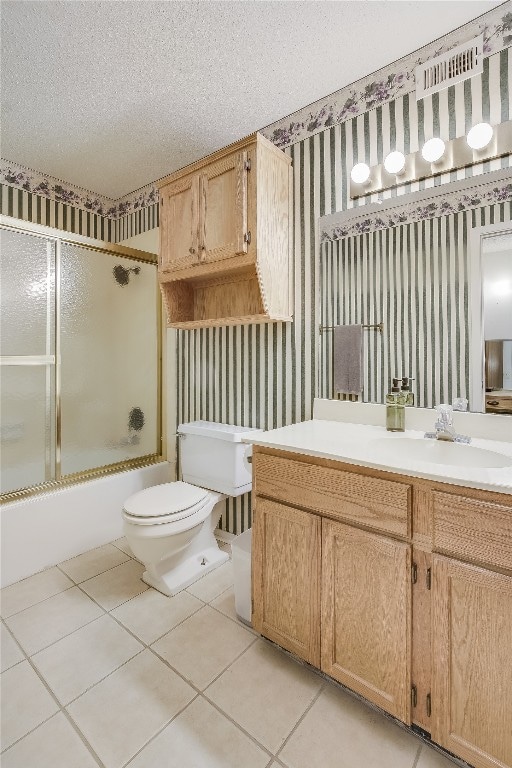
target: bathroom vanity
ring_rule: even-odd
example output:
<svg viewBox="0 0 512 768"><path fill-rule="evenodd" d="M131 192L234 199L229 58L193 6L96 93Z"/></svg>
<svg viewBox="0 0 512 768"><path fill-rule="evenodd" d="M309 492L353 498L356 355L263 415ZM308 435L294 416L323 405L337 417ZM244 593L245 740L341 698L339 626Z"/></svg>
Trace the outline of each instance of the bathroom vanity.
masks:
<svg viewBox="0 0 512 768"><path fill-rule="evenodd" d="M413 724L430 733L432 740L477 768L504 768L512 766L512 442L473 439L472 446L437 445L426 441L420 428L392 436L379 424L384 406L367 406L371 424L359 424L319 419L257 435L253 440L253 625L258 632L353 690L409 726ZM414 418L429 425L433 411L414 409ZM463 414L465 428L475 415L477 433L483 424L476 414ZM342 419L353 404L339 404Z"/></svg>

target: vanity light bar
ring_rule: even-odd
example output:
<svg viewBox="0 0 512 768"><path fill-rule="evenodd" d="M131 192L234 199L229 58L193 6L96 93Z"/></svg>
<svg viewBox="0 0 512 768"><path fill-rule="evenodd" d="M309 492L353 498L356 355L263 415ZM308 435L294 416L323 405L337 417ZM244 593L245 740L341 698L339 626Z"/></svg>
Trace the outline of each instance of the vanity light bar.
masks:
<svg viewBox="0 0 512 768"><path fill-rule="evenodd" d="M440 142L427 141L420 151L405 155L401 171L394 171L398 166L389 162L395 158L396 152L391 152L380 165L368 166L368 179L363 182L355 180L351 171L350 186L350 197L354 199L401 185L442 174L506 155L512 154L512 121L507 121L493 127L483 123L476 125L464 136L446 142L444 151L437 160L431 161L428 158L436 155L432 153L434 147L439 151L441 147ZM480 144L480 148L471 148L469 141L473 144ZM481 142L488 138L487 143L482 147ZM358 163L354 168L360 168L363 163ZM385 168L390 168L392 172Z"/></svg>

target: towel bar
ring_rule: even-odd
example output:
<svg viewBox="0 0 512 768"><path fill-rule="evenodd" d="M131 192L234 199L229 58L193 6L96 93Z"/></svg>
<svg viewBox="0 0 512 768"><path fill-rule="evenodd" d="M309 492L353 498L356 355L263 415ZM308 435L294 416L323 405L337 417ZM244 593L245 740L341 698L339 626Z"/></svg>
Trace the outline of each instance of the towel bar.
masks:
<svg viewBox="0 0 512 768"><path fill-rule="evenodd" d="M383 322L376 324L362 324L363 329L370 329L377 330L382 333L383 331ZM321 334L322 333L328 331L332 331L335 326L320 326L319 330Z"/></svg>

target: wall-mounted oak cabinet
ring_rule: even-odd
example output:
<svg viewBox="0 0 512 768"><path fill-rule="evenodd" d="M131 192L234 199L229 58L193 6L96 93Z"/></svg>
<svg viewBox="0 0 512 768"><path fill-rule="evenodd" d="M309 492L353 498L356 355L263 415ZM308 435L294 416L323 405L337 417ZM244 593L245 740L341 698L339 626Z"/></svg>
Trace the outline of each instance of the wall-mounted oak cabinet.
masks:
<svg viewBox="0 0 512 768"><path fill-rule="evenodd" d="M290 231L290 158L259 134L255 134L169 176L160 183L160 239L159 278L166 308L169 326L185 329L223 325L291 319Z"/></svg>

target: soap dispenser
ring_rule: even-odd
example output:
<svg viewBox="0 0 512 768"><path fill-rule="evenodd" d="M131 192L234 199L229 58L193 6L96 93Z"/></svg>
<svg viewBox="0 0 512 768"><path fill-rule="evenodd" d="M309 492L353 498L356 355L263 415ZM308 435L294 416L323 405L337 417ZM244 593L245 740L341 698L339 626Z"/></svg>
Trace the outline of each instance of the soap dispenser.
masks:
<svg viewBox="0 0 512 768"><path fill-rule="evenodd" d="M407 392L402 392L400 386L400 379L394 377L391 391L386 396L386 428L388 431L399 432L405 431L405 403L407 396Z"/></svg>
<svg viewBox="0 0 512 768"><path fill-rule="evenodd" d="M409 407L414 406L414 393L410 389L410 382L414 381L414 378L408 377L403 377L402 379L401 392L405 395L405 399L404 406Z"/></svg>

